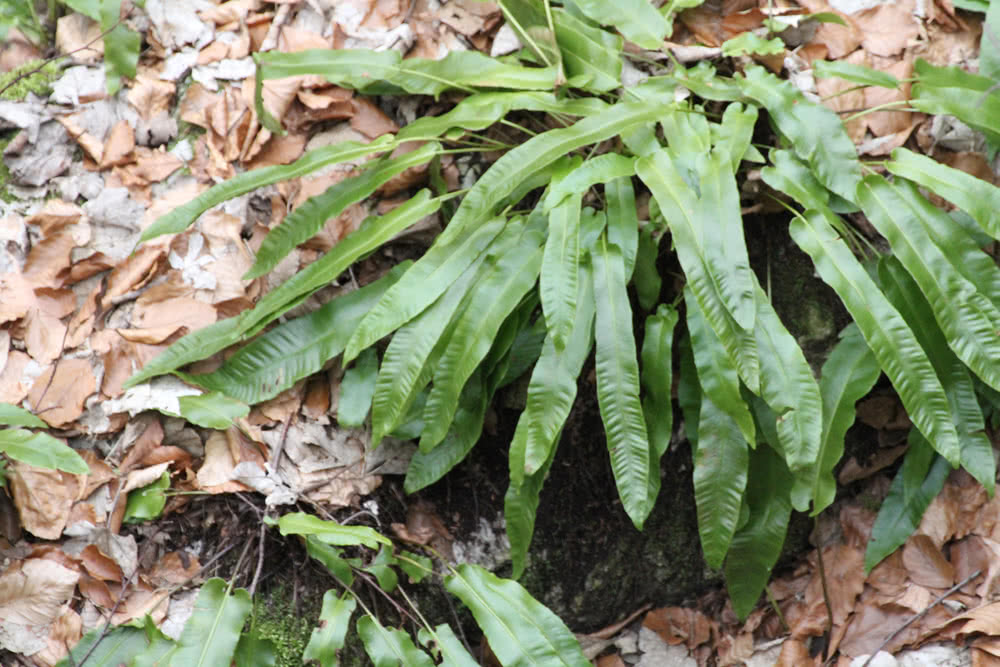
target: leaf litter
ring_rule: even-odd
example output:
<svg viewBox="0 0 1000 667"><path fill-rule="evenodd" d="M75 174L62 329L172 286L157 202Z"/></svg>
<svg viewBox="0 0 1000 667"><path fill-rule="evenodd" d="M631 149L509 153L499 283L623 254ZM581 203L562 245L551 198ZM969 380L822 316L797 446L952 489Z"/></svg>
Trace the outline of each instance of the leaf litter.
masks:
<svg viewBox="0 0 1000 667"><path fill-rule="evenodd" d="M311 75L263 82L264 105L291 132L278 137L262 126L253 105L253 51L346 48L395 49L414 57L441 58L454 49L496 50L506 27L495 3L459 0L443 3L316 0L299 6L238 0L223 3L147 1L141 16L149 48L134 78L115 99L105 93L99 25L76 13L60 19L55 46L73 60L47 99L0 102L0 127L23 128L3 152L15 201L0 206L0 401L25 404L85 455L92 471L86 476L12 465L8 488L17 518L5 522L0 547L0 646L50 666L112 607L116 624L151 614L155 622L179 629L194 600L189 593L170 593L200 574L197 549L163 547L140 563L134 537L120 534L127 494L169 473L174 491L225 495L255 489L275 505L303 499L336 507L357 505L386 475L404 472L411 448L389 441L372 453L369 432L335 425L342 368L333 367L255 407L222 432L193 427L178 416L180 397L200 393L171 378L123 391L125 378L183 334L239 312L356 228L375 205L381 213L393 205L392 195L426 178L426 168L414 168L382 186L381 201L353 204L263 279L242 280L265 233L307 198L354 173L361 164L347 164L233 200L208 213L189 230L135 247L142 230L161 214L243 170L290 163L315 146L347 140L365 143L398 130L397 121L369 100ZM900 664L1000 664L1000 502L962 471L953 472L905 545L864 575L864 552L875 516L871 507L889 491L881 469L903 454L892 435L905 419L896 405L871 405L858 411L878 432L883 453L840 474L860 490L820 516L811 539L815 550L769 585L770 600L740 625L730 607L704 599L694 606L657 608L602 635L598 665L646 664L822 664L857 665L877 649L898 656ZM684 61L716 57L723 42L748 31L766 34L765 19L777 17L795 27L795 50L756 58L774 71L808 71L814 58L872 67L904 82L896 89L852 85L835 78L793 77L796 86L844 115L885 105L888 109L848 121L848 131L863 155L882 156L914 137L926 154L996 183L978 136L958 120L890 110L907 102L914 59L968 67L974 60L982 27L975 15L957 13L949 0L852 3L802 0L797 4L727 1L716 12L706 6L682 11L668 47ZM402 539L451 552L452 537L430 507L413 505L406 523L392 526ZM376 258L358 268L361 283L387 272L392 258ZM9 70L35 54L5 47L1 62ZM309 301L320 303L358 283L325 289ZM192 496L175 495L164 516L185 509ZM448 160L442 169L453 188L462 176ZM418 109L402 101L398 113L412 121ZM814 14L833 14L840 22L810 21ZM48 542L17 540L22 530ZM70 604L78 590L84 605ZM194 84L179 84L190 71Z"/></svg>

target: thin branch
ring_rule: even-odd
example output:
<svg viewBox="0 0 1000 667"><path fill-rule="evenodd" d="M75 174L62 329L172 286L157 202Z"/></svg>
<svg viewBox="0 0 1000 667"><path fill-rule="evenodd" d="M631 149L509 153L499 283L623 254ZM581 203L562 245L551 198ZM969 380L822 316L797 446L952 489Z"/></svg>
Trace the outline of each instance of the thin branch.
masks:
<svg viewBox="0 0 1000 667"><path fill-rule="evenodd" d="M921 619L935 607L942 602L948 597L963 587L982 573L982 570L977 570L937 598L933 602L920 612L909 619L889 635L876 650L862 665L862 667L868 667L876 655L889 645L898 635L911 625Z"/></svg>
<svg viewBox="0 0 1000 667"><path fill-rule="evenodd" d="M76 49L60 55L53 56L42 61L40 65L33 69L19 75L0 89L0 97L10 88L23 79L39 72L47 65L52 62L65 58L80 51L88 49L96 42L102 39L123 23L124 18L120 18L113 25L98 35L90 41Z"/></svg>

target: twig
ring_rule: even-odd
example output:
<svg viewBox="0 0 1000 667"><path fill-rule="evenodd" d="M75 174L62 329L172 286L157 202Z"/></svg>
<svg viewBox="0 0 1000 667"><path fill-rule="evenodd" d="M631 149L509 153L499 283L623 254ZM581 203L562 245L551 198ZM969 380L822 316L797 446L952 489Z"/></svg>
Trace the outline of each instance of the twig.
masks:
<svg viewBox="0 0 1000 667"><path fill-rule="evenodd" d="M103 627L100 634L97 639L87 652L83 656L78 664L74 661L70 652L66 653L71 665L75 667L82 667L90 657L99 645L106 637L112 627L111 622L115 613L125 598L127 592L133 580L138 573L139 569L138 563L142 561L137 555L136 566L122 587L121 591L107 617L107 621Z"/></svg>
<svg viewBox="0 0 1000 667"><path fill-rule="evenodd" d="M290 416L284 425L281 438L274 451L272 452L267 464L272 474L277 476L279 461L284 449L289 429L293 421L297 421L298 415L304 402L305 395L304 391L299 398L296 410Z"/></svg>
<svg viewBox="0 0 1000 667"><path fill-rule="evenodd" d="M10 88L23 79L39 72L50 63L87 49L96 42L102 39L124 22L125 18L120 18L112 26L98 35L90 41L76 49L60 55L53 56L42 61L40 65L29 71L20 74L2 88L0 88L0 96Z"/></svg>
<svg viewBox="0 0 1000 667"><path fill-rule="evenodd" d="M260 524L260 530L258 561L254 576L248 590L249 595L253 598L263 567L264 561L265 539L265 534L266 524L262 521Z"/></svg>
<svg viewBox="0 0 1000 667"><path fill-rule="evenodd" d="M832 609L827 583L824 564L822 556L822 545L819 545L816 552L819 572L821 580L824 602L827 612L828 621L827 634L832 633L834 623Z"/></svg>
<svg viewBox="0 0 1000 667"><path fill-rule="evenodd" d="M898 635L911 625L921 619L935 607L942 602L949 596L957 591L981 574L982 569L976 571L954 586L937 598L929 605L924 609L909 619L887 637L873 654L871 654L861 667L868 667L876 655L889 645Z"/></svg>

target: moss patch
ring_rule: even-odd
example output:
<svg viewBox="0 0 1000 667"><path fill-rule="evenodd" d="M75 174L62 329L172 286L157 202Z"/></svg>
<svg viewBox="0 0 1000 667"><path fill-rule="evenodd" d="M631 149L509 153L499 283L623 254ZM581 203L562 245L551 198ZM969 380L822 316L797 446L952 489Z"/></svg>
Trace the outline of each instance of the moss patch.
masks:
<svg viewBox="0 0 1000 667"><path fill-rule="evenodd" d="M309 599L300 600L297 605L293 600L287 586L283 584L271 590L267 595L255 595L254 602L255 627L260 638L270 640L275 646L277 667L297 667L303 664L302 655L319 618L320 606L316 606L316 601Z"/></svg>
<svg viewBox="0 0 1000 667"><path fill-rule="evenodd" d="M61 76L61 69L57 62L53 61L32 60L17 68L0 76L0 99L16 101L23 100L30 92L40 96L47 96L51 91L51 84ZM25 76L28 72L32 73Z"/></svg>

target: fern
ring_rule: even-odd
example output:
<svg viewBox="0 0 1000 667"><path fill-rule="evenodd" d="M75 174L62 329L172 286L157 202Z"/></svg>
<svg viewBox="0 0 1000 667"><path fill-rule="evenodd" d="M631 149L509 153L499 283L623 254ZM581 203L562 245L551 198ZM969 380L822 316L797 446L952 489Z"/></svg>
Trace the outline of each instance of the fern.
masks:
<svg viewBox="0 0 1000 667"><path fill-rule="evenodd" d="M345 365L389 336L370 400L374 441L396 431L421 442L404 484L409 493L438 479L466 456L478 439L489 403L499 388L530 370L525 406L509 451L510 481L505 507L516 575L525 567L539 495L576 393L577 379L592 350L609 454L624 509L639 528L657 500L658 463L672 435L673 336L679 336L678 398L694 453L694 482L702 544L709 565L723 568L739 615L752 610L780 551L791 508L819 513L833 501L833 473L856 402L883 371L895 387L922 441L951 466L962 465L992 490L994 462L987 452L975 381L1000 391L997 332L1000 321L1000 272L981 246L1000 235L994 216L1000 189L900 149L887 165L894 179L866 175L840 119L758 65L724 78L705 63L648 80L614 97L621 81L622 37L654 49L669 32L673 2L660 13L641 0L614 5L588 0L572 12L545 4L503 0L500 7L540 68L465 52L440 61L400 60L397 53L350 51L257 55L258 80L313 73L366 94L407 93L437 97L448 90L466 95L453 109L364 146L349 144L317 150L286 167L263 168L218 185L154 224L146 236L181 231L209 207L259 186L363 155L382 155L373 165L302 205L266 238L251 277L266 272L346 205L365 197L397 172L462 148L457 138L484 130L513 111L550 115L558 122L499 157L463 195L444 231L420 259L385 279L250 341L213 374L183 374L185 380L251 402L263 401L341 354ZM817 379L750 268L739 206L743 163L766 160L750 139L765 114L778 134L762 173L765 183L797 203L789 231L854 319ZM129 380L139 383L245 341L406 227L443 207L449 196L420 191L399 209L365 223L312 265L262 298L252 310L185 336ZM996 90L982 77L918 63L914 105L927 111L971 115L970 90L983 102L973 120L988 136L1000 130ZM421 649L373 621L364 622L365 645L380 655L405 655ZM838 211L862 211L891 246L885 254L871 250ZM684 290L666 294L656 256L673 251L683 272ZM931 205L916 187L927 188L965 210L973 221L963 226ZM726 107L718 120L695 102L677 103L679 87ZM649 223L637 219L637 191L651 194ZM646 322L644 336L635 333L630 284ZM418 151L391 158L400 142L425 141ZM450 587L468 594L470 574L458 571ZM823 74L863 79L867 72L829 68ZM501 594L510 587L480 578L477 584ZM574 96L555 96L558 85L574 89Z"/></svg>
<svg viewBox="0 0 1000 667"><path fill-rule="evenodd" d="M433 666L440 657L441 664L468 667L478 664L447 624L430 627L414 606L413 613L423 624L415 638L403 628L388 627L378 620L354 586L356 572L371 574L386 596L396 591L400 571L416 584L434 573L429 557L390 547L391 541L367 526L347 526L297 512L264 522L277 526L282 535L298 535L305 539L310 555L326 567L343 586L342 594L336 588L325 592L317 626L301 656L302 661L316 660L325 667L338 664L338 655L346 642L352 617L361 610L354 627L366 653L375 665ZM274 665L274 642L259 636L253 620L244 628L253 606L248 592L215 577L202 584L192 613L176 641L159 632L149 615L134 623L90 631L56 667L103 665L211 667L233 663L245 667ZM556 616L513 580L502 579L477 566L467 564L448 567L443 586L470 610L496 655L505 667L524 664L581 667L589 665L575 636ZM354 549L365 558L344 556L344 548ZM367 550L379 547L375 557Z"/></svg>

